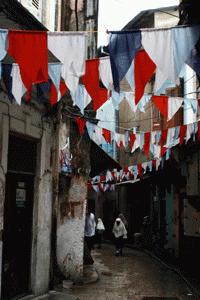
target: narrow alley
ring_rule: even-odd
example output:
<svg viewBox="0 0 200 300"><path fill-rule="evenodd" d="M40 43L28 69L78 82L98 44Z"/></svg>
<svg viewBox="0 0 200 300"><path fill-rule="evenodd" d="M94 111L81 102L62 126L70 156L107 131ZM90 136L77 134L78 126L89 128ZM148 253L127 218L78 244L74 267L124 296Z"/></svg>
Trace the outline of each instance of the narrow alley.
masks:
<svg viewBox="0 0 200 300"><path fill-rule="evenodd" d="M125 248L123 257L116 257L114 254L114 246L105 244L101 250L94 250L93 255L95 262L95 266L99 273L99 279L96 283L85 285L72 287L69 293L77 297L81 300L120 300L127 299L132 300L149 299L147 297L169 297L166 299L197 299L196 296L193 296L189 288L181 278L171 270L167 269L157 261L142 251Z"/></svg>

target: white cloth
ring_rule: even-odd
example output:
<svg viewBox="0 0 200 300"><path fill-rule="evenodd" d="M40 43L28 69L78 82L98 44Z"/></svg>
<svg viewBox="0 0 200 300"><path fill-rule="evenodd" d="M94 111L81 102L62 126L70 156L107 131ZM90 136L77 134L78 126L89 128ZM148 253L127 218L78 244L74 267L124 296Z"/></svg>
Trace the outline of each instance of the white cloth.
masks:
<svg viewBox="0 0 200 300"><path fill-rule="evenodd" d="M137 104L136 106L135 101L134 93L132 92L124 92L124 95L125 99L128 103L130 107L133 112L136 112L137 108Z"/></svg>
<svg viewBox="0 0 200 300"><path fill-rule="evenodd" d="M120 218L117 218L114 224L113 229L112 231L116 239L117 238L123 236L123 238L126 238L127 236L127 231L124 224ZM117 225L117 220L119 223L119 225Z"/></svg>
<svg viewBox="0 0 200 300"><path fill-rule="evenodd" d="M57 99L57 101L59 101L61 97L60 88L61 73L61 69L62 65L61 63L49 63L48 66L48 74L56 88L58 94Z"/></svg>
<svg viewBox="0 0 200 300"><path fill-rule="evenodd" d="M172 41L172 36L171 29L166 29L164 30L142 31L142 45L150 57L156 65L156 76L154 88L154 93L161 88L167 79L173 82L176 80L177 75L175 71L174 61L174 57Z"/></svg>
<svg viewBox="0 0 200 300"><path fill-rule="evenodd" d="M156 131L152 131L151 134L151 144L155 144L156 142Z"/></svg>
<svg viewBox="0 0 200 300"><path fill-rule="evenodd" d="M98 126L102 128L104 128L113 132L115 131L115 110L112 102L110 99L104 103L96 112L96 119L101 120L98 122Z"/></svg>
<svg viewBox="0 0 200 300"><path fill-rule="evenodd" d="M148 162L144 162L142 163L142 167L144 170L144 175L146 173L147 165L148 167Z"/></svg>
<svg viewBox="0 0 200 300"><path fill-rule="evenodd" d="M194 132L194 124L190 123L192 124L188 124L187 127L186 134L185 138L186 142L191 138L191 136Z"/></svg>
<svg viewBox="0 0 200 300"><path fill-rule="evenodd" d="M168 121L172 118L179 109L181 106L183 102L183 98L175 97L169 97L168 100Z"/></svg>
<svg viewBox="0 0 200 300"><path fill-rule="evenodd" d="M79 77L81 77L85 72L86 48L86 35L83 33L79 33L57 32L48 32L48 48L60 61L63 64L61 70L61 74L67 86L72 93L75 93L79 82Z"/></svg>
<svg viewBox="0 0 200 300"><path fill-rule="evenodd" d="M125 137L125 135L124 134L116 133L115 131L114 135L114 139L119 147L120 145L121 143L125 149L126 146Z"/></svg>
<svg viewBox="0 0 200 300"><path fill-rule="evenodd" d="M16 101L20 106L21 102L21 99L24 94L25 94L26 90L26 89L23 83L21 76L20 69L18 64L13 64L12 67L11 75L12 77L12 93Z"/></svg>
<svg viewBox="0 0 200 300"><path fill-rule="evenodd" d="M115 109L118 110L119 110L119 105L122 101L124 98L124 92L122 92L118 93L113 90L111 98L110 98L112 102Z"/></svg>
<svg viewBox="0 0 200 300"><path fill-rule="evenodd" d="M95 230L96 226L95 217L93 213L88 213L90 214L86 214L85 230L85 236L90 237L95 235Z"/></svg>
<svg viewBox="0 0 200 300"><path fill-rule="evenodd" d="M96 229L99 230L105 230L105 227L102 220L100 219L102 218L98 218Z"/></svg>
<svg viewBox="0 0 200 300"><path fill-rule="evenodd" d="M140 134L136 134L136 138L132 148L131 151L132 154L139 146L140 148L140 142L141 138L140 140Z"/></svg>
<svg viewBox="0 0 200 300"><path fill-rule="evenodd" d="M99 72L100 78L105 87L109 90L113 90L113 79L111 67L110 61L110 57L103 57L99 59Z"/></svg>
<svg viewBox="0 0 200 300"><path fill-rule="evenodd" d="M161 162L161 158L160 158L156 160L156 169L157 171L159 167Z"/></svg>
<svg viewBox="0 0 200 300"><path fill-rule="evenodd" d="M92 185L92 186L94 190L94 191L98 193L99 192L99 188L98 185Z"/></svg>
<svg viewBox="0 0 200 300"><path fill-rule="evenodd" d="M77 89L75 93L76 94L71 93L72 99L74 105L78 106L82 114L84 114L84 110L87 106L92 100L86 89L84 85L79 84Z"/></svg>
<svg viewBox="0 0 200 300"><path fill-rule="evenodd" d="M133 60L130 67L125 76L126 79L129 84L132 91L136 90L135 89L134 74L134 60Z"/></svg>
<svg viewBox="0 0 200 300"><path fill-rule="evenodd" d="M106 175L106 182L111 181L113 180L113 176L111 172L112 171L107 170Z"/></svg>
<svg viewBox="0 0 200 300"><path fill-rule="evenodd" d="M167 134L167 138L165 147L170 148L173 146L174 146L175 134L175 127L171 127L173 128L169 128Z"/></svg>

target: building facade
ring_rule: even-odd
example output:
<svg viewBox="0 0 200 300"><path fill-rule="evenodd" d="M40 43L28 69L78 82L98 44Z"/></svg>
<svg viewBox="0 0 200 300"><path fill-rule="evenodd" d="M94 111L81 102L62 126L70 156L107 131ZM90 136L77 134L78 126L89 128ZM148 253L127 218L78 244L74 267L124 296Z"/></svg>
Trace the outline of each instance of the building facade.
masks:
<svg viewBox="0 0 200 300"><path fill-rule="evenodd" d="M0 223L0 254L2 263L0 269L2 288L1 292L2 298L8 299L25 293L31 293L35 295L40 295L48 291L49 287L63 277L78 282L82 281L83 271L83 254L85 215L87 200L87 182L90 170L90 144L88 135L80 136L73 113L77 113L77 107L71 115L67 114L67 110L73 110L71 98L68 92L56 107L50 107L45 96L38 104L38 94L34 91L30 102L19 106L9 100L7 84L2 76L1 84L2 88L0 95L0 210L1 214ZM19 1L1 1L0 28L10 29L9 28L33 30L58 30L63 22L62 18L67 19L69 11L61 13L61 1ZM79 28L80 32L86 30L91 17L94 21L97 17L97 1L85 1L83 6L79 8L84 17L84 22L80 21ZM63 172L61 164L61 153L64 149L69 155L71 172ZM92 36L91 46L88 42L88 56L92 58L96 51L96 35ZM7 55L2 62L3 69L13 63L12 59ZM73 29L72 22L70 27L62 25L62 30L68 31ZM69 12L73 15L75 7L72 0ZM49 59L54 63L54 58L50 54ZM48 19L47 13L54 19ZM70 20L75 23L75 18ZM95 22L90 22L96 26ZM26 243L22 243L25 239Z"/></svg>

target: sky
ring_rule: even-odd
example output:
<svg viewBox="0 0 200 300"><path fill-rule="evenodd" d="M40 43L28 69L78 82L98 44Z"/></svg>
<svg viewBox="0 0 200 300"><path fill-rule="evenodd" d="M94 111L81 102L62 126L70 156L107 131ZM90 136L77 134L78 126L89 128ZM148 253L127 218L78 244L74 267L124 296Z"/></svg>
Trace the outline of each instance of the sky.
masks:
<svg viewBox="0 0 200 300"><path fill-rule="evenodd" d="M108 35L106 34L106 30L120 30L140 12L140 11L149 9L165 7L169 6L178 5L180 0L99 0L99 6L98 29L98 46L107 45L108 41Z"/></svg>

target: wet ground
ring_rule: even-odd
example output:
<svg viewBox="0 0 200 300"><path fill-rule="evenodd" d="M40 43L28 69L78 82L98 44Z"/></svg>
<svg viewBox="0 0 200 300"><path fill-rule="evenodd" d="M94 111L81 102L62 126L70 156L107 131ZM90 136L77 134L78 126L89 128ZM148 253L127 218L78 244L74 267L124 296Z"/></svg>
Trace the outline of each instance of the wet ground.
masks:
<svg viewBox="0 0 200 300"><path fill-rule="evenodd" d="M190 295L191 291L184 281L175 273L166 268L153 258L141 251L124 248L124 257L116 257L114 254L114 247L110 245L103 245L102 250L93 250L92 254L95 261L95 266L99 273L99 279L96 283L80 286L73 286L67 293L75 296L82 300L137 300L144 299L144 297L169 297L169 300L174 300L174 297L181 300L188 299L198 299L198 296Z"/></svg>

